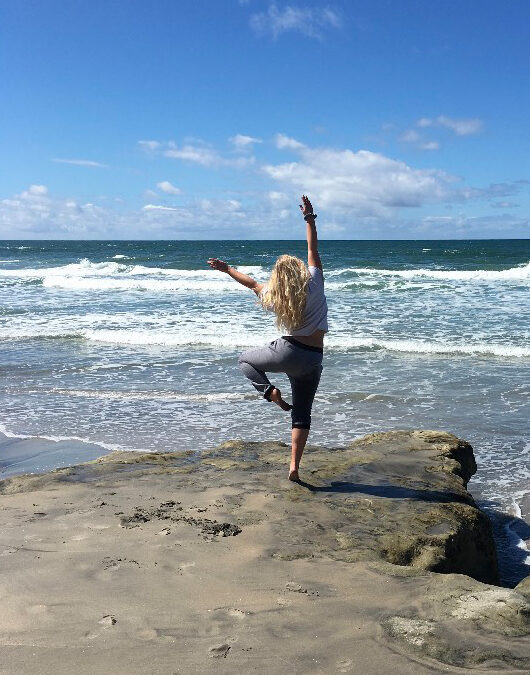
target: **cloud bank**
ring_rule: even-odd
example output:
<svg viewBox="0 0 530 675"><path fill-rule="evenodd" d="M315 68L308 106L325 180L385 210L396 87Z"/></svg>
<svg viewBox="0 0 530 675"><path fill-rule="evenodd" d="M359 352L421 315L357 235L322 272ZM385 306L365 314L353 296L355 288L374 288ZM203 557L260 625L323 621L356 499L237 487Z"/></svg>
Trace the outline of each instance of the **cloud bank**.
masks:
<svg viewBox="0 0 530 675"><path fill-rule="evenodd" d="M143 194L143 204L128 209L123 199L100 198L88 203L57 197L43 184L34 184L17 194L0 200L0 238L117 239L126 238L165 239L286 239L303 237L303 228L298 209L298 197L303 192L309 194L320 212L319 231L322 238L461 238L477 236L498 236L527 237L530 233L528 218L514 216L508 209L519 208L510 198L528 188L530 180L496 183L483 187L464 185L462 179L437 168L416 168L403 161L369 150L311 146L284 134L277 134L271 143L252 136L238 134L228 139L229 149L223 154L202 140L189 139L181 144L143 141L139 144L151 157L150 167L159 158L168 157L182 162L179 172L189 163L197 164L206 173L223 168L245 170L252 178L253 189L242 192L232 191L227 198L197 198L191 193L183 196L180 188L168 179L158 180L155 192L146 185ZM475 202L483 209L491 209L491 215L474 216L456 211L470 210ZM256 145L270 156L268 162L259 162L250 152ZM179 196L179 203L172 203L170 198ZM417 142L416 136L410 135L410 142Z"/></svg>

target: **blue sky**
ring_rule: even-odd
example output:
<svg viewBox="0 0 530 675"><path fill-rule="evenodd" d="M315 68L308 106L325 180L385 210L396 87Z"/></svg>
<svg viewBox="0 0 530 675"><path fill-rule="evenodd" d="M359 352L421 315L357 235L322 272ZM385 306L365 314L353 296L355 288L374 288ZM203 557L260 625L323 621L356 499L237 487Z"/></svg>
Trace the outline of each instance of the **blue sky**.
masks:
<svg viewBox="0 0 530 675"><path fill-rule="evenodd" d="M381 0L338 2L243 0L3 0L0 9L0 95L3 110L0 126L0 238L274 239L303 237L297 197L304 191L315 201L321 238L375 239L528 237L530 233L530 89L528 82L530 55L530 4L525 0L442 0Z"/></svg>

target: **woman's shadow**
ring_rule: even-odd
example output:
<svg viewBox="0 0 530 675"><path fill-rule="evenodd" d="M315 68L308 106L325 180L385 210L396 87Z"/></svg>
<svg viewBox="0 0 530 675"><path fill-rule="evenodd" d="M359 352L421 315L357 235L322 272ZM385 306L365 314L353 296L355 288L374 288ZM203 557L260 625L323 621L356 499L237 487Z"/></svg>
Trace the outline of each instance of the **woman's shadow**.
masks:
<svg viewBox="0 0 530 675"><path fill-rule="evenodd" d="M374 484L359 483L348 481L333 481L326 485L317 486L300 479L296 483L314 493L339 493L350 494L355 493L364 494L377 497L393 499L408 499L432 502L440 502L445 503L452 502L469 503L473 500L465 496L461 496L449 491L435 490L405 487L388 483Z"/></svg>

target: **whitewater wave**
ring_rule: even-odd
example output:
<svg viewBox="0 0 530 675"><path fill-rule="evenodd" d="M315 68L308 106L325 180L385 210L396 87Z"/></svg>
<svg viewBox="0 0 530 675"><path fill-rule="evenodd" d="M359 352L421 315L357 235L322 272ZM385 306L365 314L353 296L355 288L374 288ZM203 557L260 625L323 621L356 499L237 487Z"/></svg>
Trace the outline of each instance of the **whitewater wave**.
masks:
<svg viewBox="0 0 530 675"><path fill-rule="evenodd" d="M461 344L442 341L424 341L412 339L394 339L354 337L335 338L330 336L326 346L337 349L358 349L381 350L416 354L451 355L514 357L530 357L530 348L521 346L482 342Z"/></svg>
<svg viewBox="0 0 530 675"><path fill-rule="evenodd" d="M44 326L32 328L8 329L2 332L2 339L75 339L113 344L137 346L194 347L230 349L238 349L259 346L275 338L274 335L264 335L262 331L234 333L206 332L202 330L196 333L192 330L180 330L176 327L169 329L102 329L82 328L78 330L51 330ZM505 358L530 358L530 347L526 346L480 341L473 343L461 343L441 340L389 339L382 337L348 336L330 336L326 341L326 350L341 351L380 351L428 355L471 356L485 356Z"/></svg>
<svg viewBox="0 0 530 675"><path fill-rule="evenodd" d="M0 277L31 282L40 281L44 287L78 290L163 291L239 291L244 289L223 273L208 268L203 270L173 269L135 265L107 261L96 263L84 258L79 262L57 267L14 269L0 269ZM260 266L239 266L238 269L245 274L263 275L264 269Z"/></svg>
<svg viewBox="0 0 530 675"><path fill-rule="evenodd" d="M39 283L46 287L85 291L209 292L242 292L244 288L222 273L209 269L172 269L131 264L120 261L128 256L116 254L120 262L113 261L93 262L85 258L76 263L54 267L13 269L0 267L0 278L14 282ZM326 271L327 287L329 291L375 290L386 288L390 290L414 288L414 290L429 290L433 281L440 283L463 282L493 283L498 282L524 283L530 281L530 262L525 265L503 270L435 270L426 268L398 270L352 267ZM264 280L268 275L267 269L260 265L238 266L239 271ZM408 287L407 282L414 284Z"/></svg>
<svg viewBox="0 0 530 675"><path fill-rule="evenodd" d="M230 279L190 279L182 278L178 280L117 278L51 276L43 279L42 283L44 287L77 290L107 291L109 290L130 291L182 292L209 292L213 291L238 292L245 290L243 286L237 285Z"/></svg>
<svg viewBox="0 0 530 675"><path fill-rule="evenodd" d="M515 520L508 523L505 527L505 531L508 537L514 542L515 546L523 551L526 556L525 560L523 561L523 565L530 566L530 551L526 543L526 541L521 538L514 529L514 527L519 520L524 520L520 505L517 500L517 497L522 497L526 493L520 493L512 498L511 510Z"/></svg>
<svg viewBox="0 0 530 675"><path fill-rule="evenodd" d="M333 278L348 274L361 276L388 277L407 279L413 279L418 278L451 281L482 281L486 282L503 281L521 281L530 280L530 261L527 264L503 270L436 270L423 268L417 269L395 270L367 268L348 268L326 271L326 278Z"/></svg>
<svg viewBox="0 0 530 675"><path fill-rule="evenodd" d="M109 261L105 261L97 263L87 259L83 259L78 262L56 267L28 268L13 270L0 270L0 276L12 276L42 278L52 276L72 276L76 277L95 276L128 276L151 275L165 276L177 278L184 277L199 277L207 275L219 276L223 273L210 269L205 264L205 269L185 269L150 267L141 265L130 265ZM263 271L263 266L239 266L236 268L244 273L258 273Z"/></svg>
<svg viewBox="0 0 530 675"><path fill-rule="evenodd" d="M70 396L84 398L93 398L117 400L155 400L207 402L217 402L254 399L255 395L251 393L221 392L202 394L184 393L168 391L128 391L106 390L83 390L61 389L53 389L54 392Z"/></svg>

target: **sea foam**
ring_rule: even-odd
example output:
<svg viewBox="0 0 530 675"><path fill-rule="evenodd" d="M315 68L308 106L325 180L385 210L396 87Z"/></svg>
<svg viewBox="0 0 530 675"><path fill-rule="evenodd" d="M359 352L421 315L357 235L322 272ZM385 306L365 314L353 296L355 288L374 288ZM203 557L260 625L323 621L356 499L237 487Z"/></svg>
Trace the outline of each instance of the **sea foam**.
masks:
<svg viewBox="0 0 530 675"><path fill-rule="evenodd" d="M195 331L193 326L179 326L150 329L135 327L126 329L80 328L76 330L73 325L62 329L43 326L12 328L3 331L1 338L9 340L18 339L74 339L122 345L140 346L193 347L235 349L259 346L276 337L270 331L242 332L224 331L224 326L210 326L210 331L204 327L199 331ZM382 351L418 355L443 355L451 357L469 356L494 357L509 359L530 357L530 347L483 341L461 343L444 340L392 339L361 336L333 335L326 339L326 350L354 352L363 351Z"/></svg>
<svg viewBox="0 0 530 675"><path fill-rule="evenodd" d="M482 281L486 282L503 281L530 281L530 261L527 264L503 270L446 270L424 269L425 268L398 270L368 268L358 267L344 268L325 272L326 278L335 278L346 274L362 276L389 277L396 277L405 279L424 278L436 280L461 281Z"/></svg>

